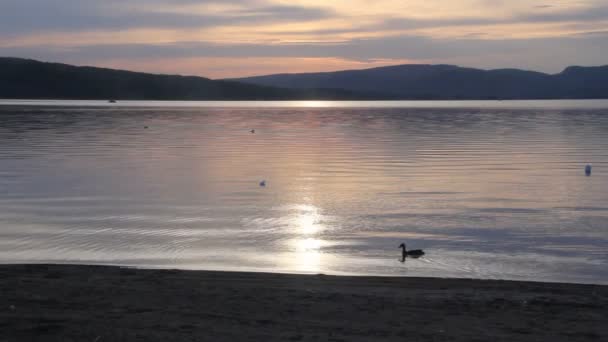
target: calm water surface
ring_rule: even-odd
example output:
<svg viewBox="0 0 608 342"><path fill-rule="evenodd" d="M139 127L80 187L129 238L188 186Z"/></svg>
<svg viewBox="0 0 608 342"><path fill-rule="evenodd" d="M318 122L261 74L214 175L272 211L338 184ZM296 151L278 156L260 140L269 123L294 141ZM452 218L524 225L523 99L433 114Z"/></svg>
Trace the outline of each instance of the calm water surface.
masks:
<svg viewBox="0 0 608 342"><path fill-rule="evenodd" d="M0 262L53 262L113 264L152 267L344 274L491 278L608 283L608 101L399 102L355 103L319 102L265 103L178 103L130 102L113 105L91 101L0 101ZM399 263L399 243L426 250L426 257ZM584 168L587 163L593 164L593 174L586 178Z"/></svg>

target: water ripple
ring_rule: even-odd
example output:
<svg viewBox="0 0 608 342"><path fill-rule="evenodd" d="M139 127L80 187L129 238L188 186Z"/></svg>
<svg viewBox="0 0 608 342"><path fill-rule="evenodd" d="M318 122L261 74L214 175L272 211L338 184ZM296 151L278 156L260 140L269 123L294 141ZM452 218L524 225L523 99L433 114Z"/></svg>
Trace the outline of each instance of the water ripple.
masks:
<svg viewBox="0 0 608 342"><path fill-rule="evenodd" d="M142 266L351 274L442 276L595 282L608 283L608 193L604 190L608 180L608 105L604 102L405 103L357 108L348 103L338 104L341 108L304 108L279 106L247 107L242 103L221 107L193 107L192 103L177 103L170 109L159 103L129 103L129 107L78 106L68 103L16 103L0 108L0 262L86 262ZM404 240L410 248L424 248L428 256L400 264L398 245ZM586 178L583 167L591 162L594 174ZM267 187L258 186L265 179Z"/></svg>

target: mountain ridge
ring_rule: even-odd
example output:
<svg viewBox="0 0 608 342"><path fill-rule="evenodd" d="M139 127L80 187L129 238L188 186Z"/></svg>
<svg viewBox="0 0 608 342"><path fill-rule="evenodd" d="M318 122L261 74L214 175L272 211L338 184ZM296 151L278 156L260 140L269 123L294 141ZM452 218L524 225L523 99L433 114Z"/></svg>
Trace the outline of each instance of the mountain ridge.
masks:
<svg viewBox="0 0 608 342"><path fill-rule="evenodd" d="M445 64L406 64L358 70L312 73L288 73L239 78L215 80L198 76L169 75L54 63L11 57L0 57L0 98L31 99L92 99L141 100L443 100L524 99L575 99L608 98L608 65L591 67L569 66L559 73L553 74L510 68L485 70Z"/></svg>
<svg viewBox="0 0 608 342"><path fill-rule="evenodd" d="M191 76L156 74L87 66L74 66L69 64L41 62L36 60L10 57L0 57L0 98L27 99L87 99L91 100L102 99L129 100L260 100L349 99L367 98L365 94L357 94L337 89L283 89L267 86L260 86L226 80L217 80L196 76Z"/></svg>
<svg viewBox="0 0 608 342"><path fill-rule="evenodd" d="M492 69L488 70L444 64L407 64L365 69L315 73L301 73L277 74L230 79L236 81L253 84L295 89L302 89L323 85L323 87L363 92L371 90L403 99L532 99L585 98L608 98L608 65L595 67L569 66L559 73L554 74L511 68Z"/></svg>

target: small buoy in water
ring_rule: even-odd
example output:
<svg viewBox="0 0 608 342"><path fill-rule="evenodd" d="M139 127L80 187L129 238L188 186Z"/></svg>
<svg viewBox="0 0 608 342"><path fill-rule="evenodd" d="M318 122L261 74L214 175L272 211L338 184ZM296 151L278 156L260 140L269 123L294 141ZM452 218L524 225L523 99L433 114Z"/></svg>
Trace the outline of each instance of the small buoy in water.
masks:
<svg viewBox="0 0 608 342"><path fill-rule="evenodd" d="M266 181L264 180L259 183L260 187L265 187L266 185Z"/></svg>
<svg viewBox="0 0 608 342"><path fill-rule="evenodd" d="M586 175L589 176L591 175L592 171L592 166L588 164L587 166L586 164L585 171Z"/></svg>

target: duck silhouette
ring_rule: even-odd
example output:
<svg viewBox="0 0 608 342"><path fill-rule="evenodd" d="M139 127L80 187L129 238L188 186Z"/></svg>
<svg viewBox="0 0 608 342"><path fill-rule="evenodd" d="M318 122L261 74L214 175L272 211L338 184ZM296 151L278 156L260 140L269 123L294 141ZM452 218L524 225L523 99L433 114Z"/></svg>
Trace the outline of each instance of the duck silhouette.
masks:
<svg viewBox="0 0 608 342"><path fill-rule="evenodd" d="M407 257L418 258L424 255L425 254L423 250L419 250L421 249L407 251L405 243L403 243L398 247L401 248L402 248L402 255L401 262L404 262L406 258Z"/></svg>

